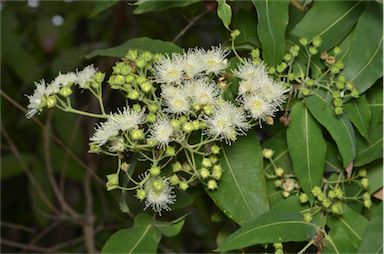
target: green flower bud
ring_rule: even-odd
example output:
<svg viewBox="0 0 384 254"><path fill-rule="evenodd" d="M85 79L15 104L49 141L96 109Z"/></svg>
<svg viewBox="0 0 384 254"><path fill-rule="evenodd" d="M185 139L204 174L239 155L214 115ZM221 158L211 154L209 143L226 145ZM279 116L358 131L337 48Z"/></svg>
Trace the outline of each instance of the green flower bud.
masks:
<svg viewBox="0 0 384 254"><path fill-rule="evenodd" d="M303 37L302 39L301 37L299 41L300 43L301 44L304 46L308 44L308 40L307 39Z"/></svg>
<svg viewBox="0 0 384 254"><path fill-rule="evenodd" d="M318 47L321 45L322 41L322 39L321 38L317 36L318 37L314 37L312 41L312 45L317 48Z"/></svg>
<svg viewBox="0 0 384 254"><path fill-rule="evenodd" d="M321 192L316 198L321 202L323 202L326 198L325 194Z"/></svg>
<svg viewBox="0 0 384 254"><path fill-rule="evenodd" d="M172 127L172 128L177 129L179 129L181 125L180 121L176 119L172 119L170 122L170 123Z"/></svg>
<svg viewBox="0 0 384 254"><path fill-rule="evenodd" d="M343 105L343 100L340 98L335 98L333 102L336 107L342 107Z"/></svg>
<svg viewBox="0 0 384 254"><path fill-rule="evenodd" d="M214 165L213 168L212 173L212 177L216 179L216 180L220 180L220 179L222 176L222 171L223 173L221 165Z"/></svg>
<svg viewBox="0 0 384 254"><path fill-rule="evenodd" d="M199 172L200 175L202 179L207 179L205 178L209 177L210 173L208 169L203 167L202 167Z"/></svg>
<svg viewBox="0 0 384 254"><path fill-rule="evenodd" d="M57 101L57 99L55 95L52 95L48 97L46 101L46 104L48 108L51 108L55 106Z"/></svg>
<svg viewBox="0 0 384 254"><path fill-rule="evenodd" d="M309 79L305 81L305 85L309 87L313 86L314 82L312 79Z"/></svg>
<svg viewBox="0 0 384 254"><path fill-rule="evenodd" d="M342 51L340 47L336 46L333 50L333 51L335 55L339 55Z"/></svg>
<svg viewBox="0 0 384 254"><path fill-rule="evenodd" d="M370 200L371 198L369 192L365 192L362 196L363 200Z"/></svg>
<svg viewBox="0 0 384 254"><path fill-rule="evenodd" d="M153 54L151 52L147 51L146 51L142 53L141 58L145 60L147 62L151 61L153 57Z"/></svg>
<svg viewBox="0 0 384 254"><path fill-rule="evenodd" d="M271 75L276 73L276 69L274 67L270 67L269 69L268 67L268 73L271 74Z"/></svg>
<svg viewBox="0 0 384 254"><path fill-rule="evenodd" d="M153 58L155 62L156 61L160 61L162 57L163 56L159 53L156 53Z"/></svg>
<svg viewBox="0 0 384 254"><path fill-rule="evenodd" d="M351 96L354 98L359 98L359 93L357 89L353 89L351 92Z"/></svg>
<svg viewBox="0 0 384 254"><path fill-rule="evenodd" d="M140 86L141 89L146 93L150 92L151 91L153 87L151 82L147 81L149 82L142 83Z"/></svg>
<svg viewBox="0 0 384 254"><path fill-rule="evenodd" d="M260 50L257 48L256 48L252 50L251 53L252 58L259 58L260 56Z"/></svg>
<svg viewBox="0 0 384 254"><path fill-rule="evenodd" d="M194 129L193 124L189 122L185 122L183 125L183 131L187 133L191 133Z"/></svg>
<svg viewBox="0 0 384 254"><path fill-rule="evenodd" d="M182 170L182 166L180 162L176 161L178 162L176 162L172 164L172 168L173 172L178 172Z"/></svg>
<svg viewBox="0 0 384 254"><path fill-rule="evenodd" d="M312 55L316 55L318 52L317 48L315 47L309 47L309 53Z"/></svg>
<svg viewBox="0 0 384 254"><path fill-rule="evenodd" d="M335 82L337 89L342 90L345 88L345 87L344 83L340 81L337 81Z"/></svg>
<svg viewBox="0 0 384 254"><path fill-rule="evenodd" d="M136 90L130 90L129 92L128 90L127 97L132 100L136 100L138 99L140 95L138 91Z"/></svg>
<svg viewBox="0 0 384 254"><path fill-rule="evenodd" d="M144 131L141 129L134 129L132 130L131 131L131 137L132 139L137 141L142 140L145 138Z"/></svg>
<svg viewBox="0 0 384 254"><path fill-rule="evenodd" d="M211 115L213 113L213 109L212 105L204 105L203 108L204 113L207 115Z"/></svg>
<svg viewBox="0 0 384 254"><path fill-rule="evenodd" d="M367 170L365 169L359 169L358 174L360 177L366 177L367 175Z"/></svg>
<svg viewBox="0 0 384 254"><path fill-rule="evenodd" d="M160 191L164 188L164 184L162 180L158 179L156 179L152 181L152 188L156 191Z"/></svg>
<svg viewBox="0 0 384 254"><path fill-rule="evenodd" d="M138 57L138 51L136 50L129 50L126 55L125 57L130 60L133 61Z"/></svg>
<svg viewBox="0 0 384 254"><path fill-rule="evenodd" d="M323 207L328 208L330 207L332 203L330 199L327 198L323 200L322 203Z"/></svg>
<svg viewBox="0 0 384 254"><path fill-rule="evenodd" d="M338 199L342 199L344 196L344 192L339 188L335 188L334 190L336 198Z"/></svg>
<svg viewBox="0 0 384 254"><path fill-rule="evenodd" d="M293 73L289 73L288 76L288 80L291 81L295 79L295 74Z"/></svg>
<svg viewBox="0 0 384 254"><path fill-rule="evenodd" d="M156 120L157 116L153 113L149 113L146 117L146 121L149 123L154 123Z"/></svg>
<svg viewBox="0 0 384 254"><path fill-rule="evenodd" d="M308 197L305 193L301 193L299 196L299 199L300 203L304 203L308 202Z"/></svg>
<svg viewBox="0 0 384 254"><path fill-rule="evenodd" d="M275 169L275 175L279 177L283 176L284 172L284 169L280 167L279 167Z"/></svg>
<svg viewBox="0 0 384 254"><path fill-rule="evenodd" d="M332 66L330 71L331 71L332 74L336 74L340 72L340 69L336 66Z"/></svg>
<svg viewBox="0 0 384 254"><path fill-rule="evenodd" d="M140 104L135 104L132 106L132 110L136 112L140 112L141 110L142 109Z"/></svg>
<svg viewBox="0 0 384 254"><path fill-rule="evenodd" d="M342 112L344 112L342 107L335 107L335 113L336 115L340 115L344 113Z"/></svg>
<svg viewBox="0 0 384 254"><path fill-rule="evenodd" d="M283 249L276 249L274 253L275 254L284 254L284 253Z"/></svg>
<svg viewBox="0 0 384 254"><path fill-rule="evenodd" d="M345 76L341 75L338 76L338 81L345 83L346 81L346 80Z"/></svg>
<svg viewBox="0 0 384 254"><path fill-rule="evenodd" d="M107 181L106 186L108 191L112 190L117 188L119 184L119 178L117 174L108 174L110 175L106 175L107 179Z"/></svg>
<svg viewBox="0 0 384 254"><path fill-rule="evenodd" d="M151 176L158 176L160 174L161 170L159 166L152 166L149 171Z"/></svg>
<svg viewBox="0 0 384 254"><path fill-rule="evenodd" d="M122 171L123 170L124 172L128 172L129 166L129 164L125 162L123 162L120 167Z"/></svg>
<svg viewBox="0 0 384 254"><path fill-rule="evenodd" d="M264 150L263 148L262 154L263 152L263 157L267 159L271 159L273 157L274 151L270 149L265 148Z"/></svg>
<svg viewBox="0 0 384 254"><path fill-rule="evenodd" d="M140 200L141 201L142 201L146 198L147 194L145 190L143 189L137 189L136 192L136 198Z"/></svg>
<svg viewBox="0 0 384 254"><path fill-rule="evenodd" d="M178 185L180 182L180 180L176 174L173 174L169 179L169 180L172 186L173 185Z"/></svg>
<svg viewBox="0 0 384 254"><path fill-rule="evenodd" d="M340 96L341 96L339 91L333 91L332 93L332 97L335 99L340 98Z"/></svg>
<svg viewBox="0 0 384 254"><path fill-rule="evenodd" d="M231 32L230 36L231 34L231 38L233 38L233 39L240 35L240 31L238 29L234 30L233 32Z"/></svg>
<svg viewBox="0 0 384 254"><path fill-rule="evenodd" d="M278 73L280 73L285 72L283 71L287 68L287 64L284 62L283 62L277 66L276 69Z"/></svg>
<svg viewBox="0 0 384 254"><path fill-rule="evenodd" d="M282 249L283 247L282 243L274 243L273 246L275 249Z"/></svg>
<svg viewBox="0 0 384 254"><path fill-rule="evenodd" d="M125 80L125 77L122 75L116 75L115 78L114 83L117 84L121 84L119 85L124 84Z"/></svg>
<svg viewBox="0 0 384 254"><path fill-rule="evenodd" d="M203 167L210 168L212 165L211 161L207 158L203 158L202 163L201 163Z"/></svg>
<svg viewBox="0 0 384 254"><path fill-rule="evenodd" d="M197 104L193 104L192 107L195 112L196 110L196 112L201 110L201 105Z"/></svg>
<svg viewBox="0 0 384 254"><path fill-rule="evenodd" d="M154 113L158 111L159 107L157 104L153 103L152 103L147 106L147 107L149 111Z"/></svg>
<svg viewBox="0 0 384 254"><path fill-rule="evenodd" d="M141 69L145 67L146 65L146 61L144 59L140 58L135 61L137 67Z"/></svg>
<svg viewBox="0 0 384 254"><path fill-rule="evenodd" d="M125 78L125 82L128 83L132 83L135 79L136 78L132 75L127 75Z"/></svg>
<svg viewBox="0 0 384 254"><path fill-rule="evenodd" d="M284 58L284 61L288 62L292 60L292 55L288 53L285 54L283 60Z"/></svg>
<svg viewBox="0 0 384 254"><path fill-rule="evenodd" d="M62 87L59 92L60 95L64 97L67 97L72 94L72 89L68 86L64 86L66 87Z"/></svg>
<svg viewBox="0 0 384 254"><path fill-rule="evenodd" d="M212 145L214 146L211 146L210 151L211 149L212 154L216 154L216 155L220 153L220 147L216 145Z"/></svg>
<svg viewBox="0 0 384 254"><path fill-rule="evenodd" d="M193 119L192 124L194 130L198 130L200 127L200 121L198 120L194 120Z"/></svg>
<svg viewBox="0 0 384 254"><path fill-rule="evenodd" d="M311 191L314 196L316 197L322 193L322 191L320 187L316 186L311 190L313 191Z"/></svg>
<svg viewBox="0 0 384 254"><path fill-rule="evenodd" d="M304 96L306 96L310 95L311 91L307 88L302 88L301 91Z"/></svg>
<svg viewBox="0 0 384 254"><path fill-rule="evenodd" d="M328 193L328 198L332 199L336 198L336 194L334 190L329 190Z"/></svg>
<svg viewBox="0 0 384 254"><path fill-rule="evenodd" d="M94 76L94 80L99 83L102 83L103 82L105 77L105 73L103 73L99 71L97 71Z"/></svg>
<svg viewBox="0 0 384 254"><path fill-rule="evenodd" d="M217 188L217 182L214 180L212 179L208 181L207 186L208 189L213 191L214 190Z"/></svg>
<svg viewBox="0 0 384 254"><path fill-rule="evenodd" d="M179 187L182 191L186 191L188 188L189 187L188 183L184 180L179 182Z"/></svg>
<svg viewBox="0 0 384 254"><path fill-rule="evenodd" d="M341 202L338 202L334 203L331 207L331 212L336 215L342 215L343 213L342 203Z"/></svg>
<svg viewBox="0 0 384 254"><path fill-rule="evenodd" d="M89 153L98 153L102 150L101 149L98 145L94 143L90 143L89 146Z"/></svg>
<svg viewBox="0 0 384 254"><path fill-rule="evenodd" d="M274 183L275 187L277 188L282 186L282 181L280 180L275 180Z"/></svg>
<svg viewBox="0 0 384 254"><path fill-rule="evenodd" d="M342 69L344 68L344 63L340 60L335 63L335 67L341 70Z"/></svg>
<svg viewBox="0 0 384 254"><path fill-rule="evenodd" d="M212 155L211 156L210 154L209 159L212 164L216 164L214 163L218 162L218 158L216 156Z"/></svg>
<svg viewBox="0 0 384 254"><path fill-rule="evenodd" d="M175 153L175 148L171 146L170 146L166 148L166 155L171 156L169 157L175 156L176 152Z"/></svg>
<svg viewBox="0 0 384 254"><path fill-rule="evenodd" d="M126 75L130 74L132 72L132 68L128 65L126 64L122 66L121 69L121 74Z"/></svg>
<svg viewBox="0 0 384 254"><path fill-rule="evenodd" d="M369 183L368 178L362 178L360 181L361 186L365 189L368 189Z"/></svg>
<svg viewBox="0 0 384 254"><path fill-rule="evenodd" d="M183 170L186 172L191 172L192 170L191 166L187 163L185 161L182 166Z"/></svg>
<svg viewBox="0 0 384 254"><path fill-rule="evenodd" d="M303 216L305 222L310 223L312 222L313 218L312 214L310 213L304 213Z"/></svg>
<svg viewBox="0 0 384 254"><path fill-rule="evenodd" d="M290 196L290 192L286 191L284 191L283 190L282 195L284 198L288 198Z"/></svg>
<svg viewBox="0 0 384 254"><path fill-rule="evenodd" d="M370 200L364 200L363 203L364 207L369 208L367 209L371 208L372 204L372 201Z"/></svg>
<svg viewBox="0 0 384 254"><path fill-rule="evenodd" d="M351 91L351 90L355 89L355 88L352 83L353 82L348 81L347 83L346 81L346 88Z"/></svg>
<svg viewBox="0 0 384 254"><path fill-rule="evenodd" d="M188 120L187 116L184 115L179 118L180 123L184 124L184 122L185 124Z"/></svg>

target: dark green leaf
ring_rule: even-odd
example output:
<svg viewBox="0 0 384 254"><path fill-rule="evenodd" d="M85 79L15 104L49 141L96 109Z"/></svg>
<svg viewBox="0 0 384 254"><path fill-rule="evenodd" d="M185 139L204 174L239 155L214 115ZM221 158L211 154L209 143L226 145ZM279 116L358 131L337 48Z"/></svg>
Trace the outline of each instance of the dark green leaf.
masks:
<svg viewBox="0 0 384 254"><path fill-rule="evenodd" d="M230 5L226 3L226 0L217 0L218 4L217 9L217 13L219 17L222 21L225 27L229 30L230 30L229 26L231 22L232 16L232 10Z"/></svg>
<svg viewBox="0 0 384 254"><path fill-rule="evenodd" d="M298 38L304 37L310 40L317 36L321 37L323 42L319 49L323 50L327 50L338 44L349 32L353 27L362 12L363 7L361 1L357 2L347 1L315 1L311 9L306 13L304 17L294 28L291 32L292 35Z"/></svg>
<svg viewBox="0 0 384 254"><path fill-rule="evenodd" d="M356 251L362 239L362 235L366 228L368 223L368 221L365 217L354 211L349 207L347 205L343 205L343 212L342 216L336 217L329 217L328 220L327 225L330 227L331 231L335 229L342 228L348 237L351 241L353 248L354 252Z"/></svg>
<svg viewBox="0 0 384 254"><path fill-rule="evenodd" d="M313 187L320 186L323 174L326 154L326 144L322 134L321 129L308 110L302 102L298 102L292 107L290 116L291 122L287 131L287 142L290 155L292 159L293 167L295 173L303 189L308 196L312 196L311 191Z"/></svg>
<svg viewBox="0 0 384 254"><path fill-rule="evenodd" d="M292 164L291 159L289 155L286 136L286 132L285 130L281 130L281 131L274 135L263 143L262 147L270 149L274 151L273 160L276 167L282 167L285 171L290 172L292 171ZM266 172L272 173L274 169L272 164L268 162L264 168Z"/></svg>
<svg viewBox="0 0 384 254"><path fill-rule="evenodd" d="M178 7L184 7L198 2L201 0L185 0L169 1L155 0L157 1L151 0L141 0L137 2L137 6L135 10L134 9L134 14L141 14L149 12L158 12Z"/></svg>
<svg viewBox="0 0 384 254"><path fill-rule="evenodd" d="M214 191L206 190L210 196L219 208L230 218L239 224L242 224L255 218L261 214L269 210L269 206L263 169L262 153L260 145L255 134L248 134L247 136L239 138L233 145L223 147L220 158L220 161L223 168L223 175L219 183L218 189Z"/></svg>
<svg viewBox="0 0 384 254"><path fill-rule="evenodd" d="M343 166L339 158L339 153L336 146L328 141L326 141L327 145L326 167L326 170L330 171L343 172L344 172Z"/></svg>
<svg viewBox="0 0 384 254"><path fill-rule="evenodd" d="M365 232L363 235L362 241L358 251L358 253L382 253L383 251L383 212L382 214L383 208L383 203L382 203L373 211L372 216L369 222Z"/></svg>
<svg viewBox="0 0 384 254"><path fill-rule="evenodd" d="M368 173L367 177L369 181L369 185L368 190L370 194L372 194L379 190L383 185L383 165L382 161L378 161L374 163L373 163L366 167Z"/></svg>
<svg viewBox="0 0 384 254"><path fill-rule="evenodd" d="M257 22L257 18L256 13L242 9L241 9L234 18L234 27L240 31L240 35L236 38L235 43L235 47L239 49L246 49L251 50L255 48L256 47L260 47L260 42L258 38L256 26Z"/></svg>
<svg viewBox="0 0 384 254"><path fill-rule="evenodd" d="M262 244L279 242L298 241L304 241L312 238L318 228L315 225L306 223L303 219L303 216L298 212L271 212L266 213L251 221L245 224L238 230L226 238L223 243L219 246L218 250L222 252L238 249L258 244Z"/></svg>
<svg viewBox="0 0 384 254"><path fill-rule="evenodd" d="M95 1L95 5L93 10L91 14L90 15L91 18L96 16L100 13L112 6L116 4L119 0L111 0L105 1L107 0L102 0L100 1Z"/></svg>
<svg viewBox="0 0 384 254"><path fill-rule="evenodd" d="M379 158L382 158L383 150L383 115L383 97L381 88L374 88L369 90L367 94L367 100L368 100L371 112L371 117L368 134L369 133L368 141L357 135L356 150L357 150L356 157L355 166L361 166L367 164Z"/></svg>
<svg viewBox="0 0 384 254"><path fill-rule="evenodd" d="M169 222L165 222L155 221L154 224L156 227L162 234L163 235L170 237L175 236L180 232L184 224L186 215L183 216L173 221Z"/></svg>
<svg viewBox="0 0 384 254"><path fill-rule="evenodd" d="M346 253L356 253L356 249L353 247L353 243L351 239L348 236L344 228L340 227L335 227L337 228L332 229L329 233L325 238L325 244L324 253L335 253L339 254Z"/></svg>
<svg viewBox="0 0 384 254"><path fill-rule="evenodd" d="M331 101L327 98L318 94L313 95L304 99L306 105L311 113L320 124L325 127L335 141L337 145L339 151L343 160L343 166L346 167L352 162L355 157L356 152L355 143L355 135L353 127L348 119L344 116L339 117L335 115Z"/></svg>
<svg viewBox="0 0 384 254"><path fill-rule="evenodd" d="M369 105L364 95L357 98L359 99L354 99L344 105L345 111L348 117L352 122L360 133L362 135L367 139L368 139L368 132L369 124L371 116L371 113Z"/></svg>
<svg viewBox="0 0 384 254"><path fill-rule="evenodd" d="M362 93L372 86L378 78L382 77L383 61L382 55L383 39L382 33L383 25L383 20L382 5L379 4L372 1L367 3L367 6L364 12L361 16L356 26L350 48L345 58L345 67L342 73L348 80L352 81L359 91L361 93Z"/></svg>
<svg viewBox="0 0 384 254"><path fill-rule="evenodd" d="M22 161L18 160L20 159L13 154L11 154L3 155L1 159L1 174L0 176L2 180L10 177L17 176L24 173L23 165L28 166L30 165L34 158L32 154L26 153L22 153L20 154Z"/></svg>
<svg viewBox="0 0 384 254"><path fill-rule="evenodd" d="M182 49L173 43L144 37L137 38L131 39L120 45L112 48L104 49L98 49L85 56L87 59L91 58L95 56L101 56L120 57L124 57L129 49L136 49L146 51L150 51L154 53L183 53Z"/></svg>
<svg viewBox="0 0 384 254"><path fill-rule="evenodd" d="M282 200L271 207L271 211L282 212L300 212L304 210L309 208L309 204L308 202L305 204L301 204L297 196L293 196L291 197L282 199Z"/></svg>
<svg viewBox="0 0 384 254"><path fill-rule="evenodd" d="M152 223L151 217L146 214L139 214L135 219L135 223L133 227L128 229L124 229L119 231L115 233L110 237L102 248L101 253L157 253L157 247L160 241L161 235L160 233Z"/></svg>
<svg viewBox="0 0 384 254"><path fill-rule="evenodd" d="M264 61L268 64L272 66L278 65L281 61L284 55L285 51L285 33L286 27L288 23L288 11L289 1L255 0L252 1L255 6L257 10L258 16L258 22L257 29L260 41L262 45L262 53Z"/></svg>

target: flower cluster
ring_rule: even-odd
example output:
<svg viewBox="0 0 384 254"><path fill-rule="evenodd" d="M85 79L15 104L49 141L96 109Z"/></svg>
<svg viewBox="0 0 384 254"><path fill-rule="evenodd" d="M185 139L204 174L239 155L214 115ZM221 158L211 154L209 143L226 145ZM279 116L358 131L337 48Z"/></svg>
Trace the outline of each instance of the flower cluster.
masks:
<svg viewBox="0 0 384 254"><path fill-rule="evenodd" d="M287 91L282 82L273 79L268 73L264 63L243 59L235 70L228 70L229 63L227 57L229 52L220 47L213 47L209 50L191 49L182 54L162 55L130 50L122 60L116 63L107 82L111 88L120 91L126 98L126 105L109 114L105 112L102 95L102 83L106 74L97 71L93 66L88 66L82 72L61 74L48 86L43 81L37 84L37 89L30 99L28 118L32 116L49 104L42 101L56 100L50 107L55 106L65 111L105 119L96 126L94 134L90 138L90 152L103 153L114 156L118 159L117 173L107 175L107 189L135 190L137 199L145 202L145 208L150 207L160 214L162 210L169 210L175 199L174 188L185 191L191 186L200 182L209 190L213 191L218 187L224 171L219 159L221 142L231 143L236 141L239 135L245 135L251 127L262 126L263 122L272 123L272 119L285 101ZM89 90L100 102L100 114L81 111L72 107L69 96L72 92L71 87L74 83L84 90ZM150 162L150 166L141 176L137 181L132 172L128 173L128 154L135 153L139 161L144 160ZM232 96L235 100L226 100L224 94L231 91L227 89L231 84L227 76L234 77L231 82L239 84L238 95ZM123 187L120 183L123 176L128 180L128 185Z"/></svg>

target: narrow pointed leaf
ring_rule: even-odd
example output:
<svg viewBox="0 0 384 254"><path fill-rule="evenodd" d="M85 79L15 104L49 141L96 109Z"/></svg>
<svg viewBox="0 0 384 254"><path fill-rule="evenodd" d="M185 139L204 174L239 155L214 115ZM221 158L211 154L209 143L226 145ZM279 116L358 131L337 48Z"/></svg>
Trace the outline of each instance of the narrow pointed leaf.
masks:
<svg viewBox="0 0 384 254"><path fill-rule="evenodd" d="M358 253L382 253L383 251L383 213L382 215L383 207L383 203L382 203L373 211L372 216L364 233L362 241L358 251Z"/></svg>
<svg viewBox="0 0 384 254"><path fill-rule="evenodd" d="M336 116L334 112L333 107L330 101L326 97L319 94L314 95L304 99L306 105L314 117L321 125L325 127L332 137L336 143L342 158L344 169L354 160L356 152L356 144L355 135L352 124L350 122L345 116Z"/></svg>
<svg viewBox="0 0 384 254"><path fill-rule="evenodd" d="M167 10L173 8L180 7L184 7L195 3L201 1L199 0L183 0L173 1L155 0L157 1L149 0L142 0L137 2L137 6L135 10L134 9L134 14L141 14L151 12L158 12Z"/></svg>
<svg viewBox="0 0 384 254"><path fill-rule="evenodd" d="M257 9L258 19L257 29L260 41L262 45L262 50L263 58L265 62L272 66L278 65L281 61L284 55L285 51L285 35L286 27L288 23L289 15L288 9L289 5L289 1L263 0L252 0L253 3Z"/></svg>
<svg viewBox="0 0 384 254"><path fill-rule="evenodd" d="M361 94L362 93L372 86L378 78L383 76L382 68L383 70L383 35L382 31L383 27L383 14L382 5L373 1L372 2L368 2L365 10L356 25L353 36L350 49L345 57L345 67L341 74L345 76L348 80L352 81Z"/></svg>
<svg viewBox="0 0 384 254"><path fill-rule="evenodd" d="M368 137L369 121L370 123L371 113L370 108L368 103L364 95L357 98L359 99L354 99L344 105L346 114L360 133L361 135L367 139L369 139Z"/></svg>
<svg viewBox="0 0 384 254"><path fill-rule="evenodd" d="M232 10L230 5L226 3L226 0L217 0L218 4L217 11L217 13L219 17L222 21L225 27L229 30L230 30L229 26L231 22L232 16Z"/></svg>
<svg viewBox="0 0 384 254"><path fill-rule="evenodd" d="M327 50L338 44L351 30L361 14L363 8L363 4L361 1L357 2L347 1L315 1L312 7L305 15L302 19L293 29L290 33L298 39L304 37L310 40L317 36L321 37L323 42L319 49L323 50Z"/></svg>
<svg viewBox="0 0 384 254"><path fill-rule="evenodd" d="M223 175L218 185L218 189L214 191L207 190L207 192L216 204L226 215L237 223L242 224L255 218L261 214L269 210L269 205L264 174L261 148L256 135L251 133L246 136L239 138L233 145L223 147L221 153L220 160L223 170Z"/></svg>
<svg viewBox="0 0 384 254"><path fill-rule="evenodd" d="M317 230L317 225L309 224L303 220L303 216L298 212L271 212L266 213L251 221L243 225L240 229L229 235L219 247L218 250L221 252L225 252L258 244L262 244L278 242L299 241L304 241L312 238Z"/></svg>
<svg viewBox="0 0 384 254"><path fill-rule="evenodd" d="M156 227L161 233L161 234L169 237L176 236L181 230L184 224L186 215L183 216L173 221L169 222L165 222L155 221L154 224Z"/></svg>
<svg viewBox="0 0 384 254"><path fill-rule="evenodd" d="M287 131L287 142L290 155L292 159L293 167L295 173L303 189L308 196L312 197L311 191L313 187L320 186L324 170L326 154L326 144L319 126L308 110L302 102L298 102L293 107L290 114L291 122Z"/></svg>

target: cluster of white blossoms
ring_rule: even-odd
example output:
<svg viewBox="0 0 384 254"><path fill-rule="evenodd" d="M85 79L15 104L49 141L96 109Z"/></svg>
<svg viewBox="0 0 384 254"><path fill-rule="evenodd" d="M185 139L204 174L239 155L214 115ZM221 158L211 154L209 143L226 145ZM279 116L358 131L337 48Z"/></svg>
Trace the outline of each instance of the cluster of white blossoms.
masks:
<svg viewBox="0 0 384 254"><path fill-rule="evenodd" d="M26 116L28 119L32 118L35 114L39 112L45 107L51 108L55 106L57 98L55 96L60 95L66 96L67 93L71 93L70 87L74 84L78 84L80 88L84 88L87 82L89 82L95 74L97 70L95 69L93 65L89 65L81 71L73 72L69 72L64 74L60 73L51 83L47 84L44 79L39 82L35 82L36 88L34 92L31 96L27 96L29 100L28 109Z"/></svg>
<svg viewBox="0 0 384 254"><path fill-rule="evenodd" d="M236 141L239 135L245 135L249 129L272 117L281 108L286 96L283 84L269 76L263 63L255 63L245 59L232 73L227 70L229 65L227 58L229 52L219 47L213 47L209 50L191 49L182 54L157 56L147 52L139 53L133 50L129 51L126 57L116 64L108 81L112 89L117 89L126 96L127 106L106 115L102 99L102 84L105 74L97 71L92 65L79 72L60 74L49 86L43 81L38 83L34 94L29 97L30 103L27 117L31 117L45 106L43 100L54 98L63 103L55 106L66 111L106 119L96 126L94 134L90 138L90 151L118 157L120 167L116 173L108 175L107 189L136 190L136 197L141 201L145 201L145 209L149 207L160 214L162 210L168 210L175 200L174 187L184 191L197 179L209 190L215 190L223 173L218 156L220 152L219 144L222 140L229 144ZM78 84L80 88L89 89L97 97L100 104L101 114L82 112L65 105L71 92L64 93L63 89L74 84ZM149 161L151 165L144 173L145 177L136 182L127 174L133 187L123 187L119 185L119 173L128 170L124 163L125 156L130 153L136 153L140 159ZM228 75L240 78L237 99L231 101L224 99L224 94L231 85L227 79ZM197 163L195 156L203 156L202 162Z"/></svg>

